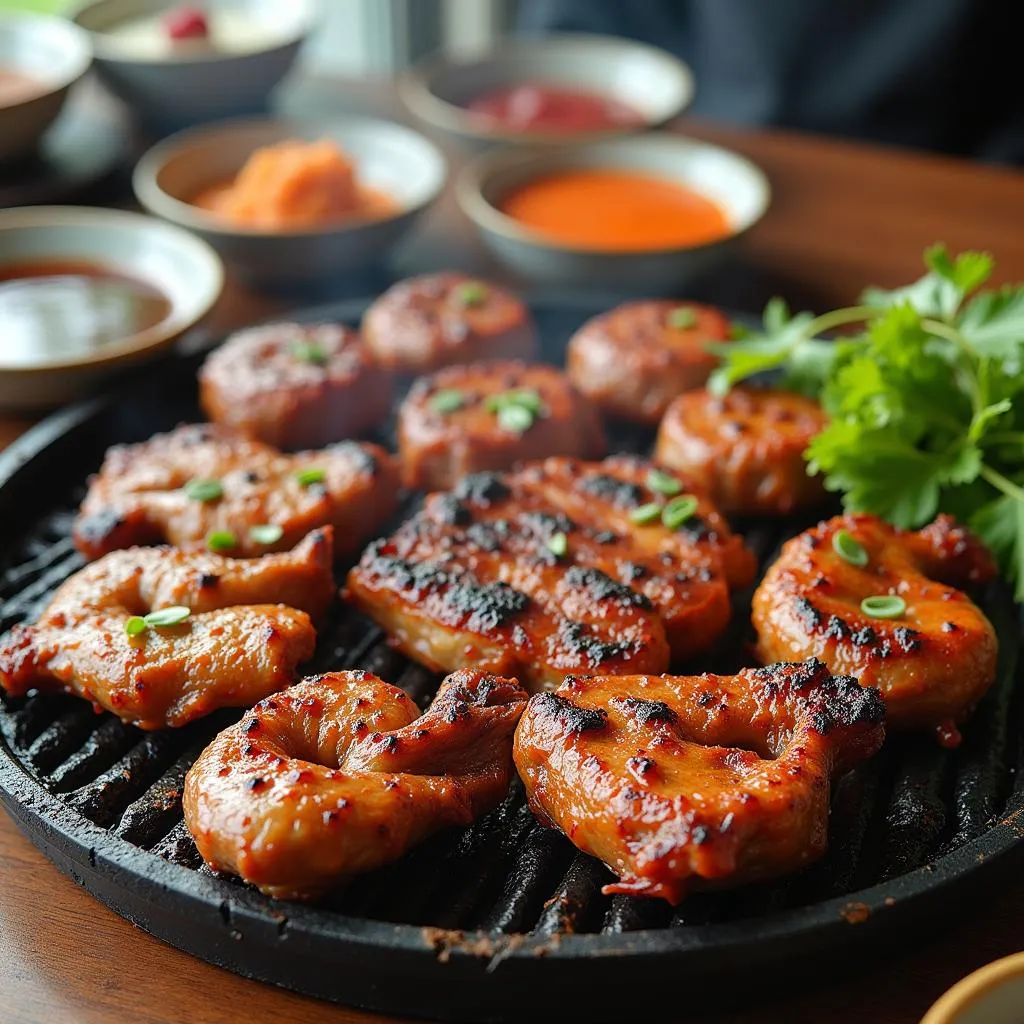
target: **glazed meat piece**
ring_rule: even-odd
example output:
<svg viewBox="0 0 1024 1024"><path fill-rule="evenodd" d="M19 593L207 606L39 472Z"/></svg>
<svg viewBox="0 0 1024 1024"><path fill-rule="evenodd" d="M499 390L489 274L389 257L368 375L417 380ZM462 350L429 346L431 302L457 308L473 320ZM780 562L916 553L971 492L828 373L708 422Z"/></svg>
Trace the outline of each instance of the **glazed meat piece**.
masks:
<svg viewBox="0 0 1024 1024"><path fill-rule="evenodd" d="M735 676L601 676L568 678L557 692L534 695L529 701L516 734L514 756L533 811L542 822L561 829L580 849L603 860L619 878L603 892L659 897L677 904L691 887L736 885L797 871L826 850L831 782L837 775L876 752L884 739L884 707L876 690L861 688L853 678L831 675L821 663L810 661L744 670Z"/></svg>
<svg viewBox="0 0 1024 1024"><path fill-rule="evenodd" d="M424 715L403 691L364 671L347 671L313 677L258 704L237 723L216 736L186 776L183 799L185 821L205 862L214 870L235 873L273 897L305 900L321 895L352 876L394 861L410 848L441 828L466 825L501 801L510 784L512 735L524 707L525 695L514 680L463 670L448 677Z"/></svg>
<svg viewBox="0 0 1024 1024"><path fill-rule="evenodd" d="M141 444L111 447L98 475L93 477L74 527L75 546L89 559L129 545L166 543L190 550L211 545L235 557L249 557L292 547L313 528L334 525L338 558L355 551L397 508L399 485L397 466L392 456L375 444L344 442L322 450L285 455L270 447L214 425L184 425Z"/></svg>
<svg viewBox="0 0 1024 1024"><path fill-rule="evenodd" d="M392 286L367 309L362 322L363 337L373 355L381 365L403 373L418 374L430 372L449 365L494 359L530 359L537 350L537 336L530 314L522 302L505 289L455 272L443 272L409 279Z"/></svg>
<svg viewBox="0 0 1024 1024"><path fill-rule="evenodd" d="M832 671L853 674L865 685L877 687L886 701L888 721L893 728L934 730L943 743L954 747L960 739L956 724L964 721L994 681L998 646L995 631L983 612L956 586L985 582L996 572L991 556L969 532L944 515L919 532L901 531L870 515L845 515L828 520L787 542L779 558L768 570L754 596L753 613L760 656L766 662L802 657L819 657Z"/></svg>
<svg viewBox="0 0 1024 1024"><path fill-rule="evenodd" d="M393 394L392 375L373 363L357 332L338 324L301 325L294 323L278 323L237 332L209 355L199 374L201 406L209 419L238 431L242 435L283 449L316 448L363 434L380 425L389 412Z"/></svg>
<svg viewBox="0 0 1024 1024"><path fill-rule="evenodd" d="M641 462L611 459L599 464L553 458L510 475L478 474L464 478L453 492L430 495L421 511L391 537L371 545L348 577L347 597L380 624L404 653L438 671L460 664L515 675L531 689L556 686L568 672L662 672L673 658L689 657L712 647L731 615L725 553L737 567L752 557L722 524L720 534L706 526L688 532L684 523L632 522L629 507L587 492L593 480L612 481L652 506L651 494L630 480L641 473ZM694 515L707 524L721 520L707 503L697 498Z"/></svg>
<svg viewBox="0 0 1024 1024"><path fill-rule="evenodd" d="M813 437L826 426L826 416L817 401L789 392L750 388L736 388L719 398L702 389L678 397L666 412L659 429L655 455L657 461L681 473L707 492L727 514L752 515L784 515L821 502L825 495L820 476L808 476L804 453Z"/></svg>
<svg viewBox="0 0 1024 1024"><path fill-rule="evenodd" d="M672 400L679 394L703 386L719 360L708 349L708 343L728 341L731 329L728 319L718 310L709 306L670 300L645 300L625 303L586 322L569 341L567 355L567 371L574 385L610 416L653 426L657 423Z"/></svg>
<svg viewBox="0 0 1024 1024"><path fill-rule="evenodd" d="M316 634L309 616L322 617L333 599L331 535L329 528L312 533L292 551L241 561L206 552L188 553L169 548L141 548L112 552L75 574L59 588L36 624L15 626L0 647L0 686L14 697L34 690L71 692L141 728L180 727L221 707L246 706L292 683L297 665L313 655ZM171 622L149 625L139 617L169 609Z"/></svg>
<svg viewBox="0 0 1024 1024"><path fill-rule="evenodd" d="M588 458L603 455L604 440L599 418L591 404L577 393L564 375L552 367L515 362L493 362L448 368L416 382L401 407L398 423L398 444L404 480L407 487L430 490L451 488L467 473L511 468L515 463L557 454Z"/></svg>

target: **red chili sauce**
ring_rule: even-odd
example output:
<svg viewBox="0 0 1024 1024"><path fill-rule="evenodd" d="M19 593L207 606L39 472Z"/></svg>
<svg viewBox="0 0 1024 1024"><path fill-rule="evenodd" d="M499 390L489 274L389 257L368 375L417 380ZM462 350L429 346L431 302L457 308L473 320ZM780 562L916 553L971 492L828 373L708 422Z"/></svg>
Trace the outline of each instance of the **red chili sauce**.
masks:
<svg viewBox="0 0 1024 1024"><path fill-rule="evenodd" d="M514 131L571 132L586 132L620 128L635 128L644 126L647 120L640 111L615 99L601 95L538 82L527 82L494 90L472 100L466 107L471 112L484 115L494 122L495 126Z"/></svg>

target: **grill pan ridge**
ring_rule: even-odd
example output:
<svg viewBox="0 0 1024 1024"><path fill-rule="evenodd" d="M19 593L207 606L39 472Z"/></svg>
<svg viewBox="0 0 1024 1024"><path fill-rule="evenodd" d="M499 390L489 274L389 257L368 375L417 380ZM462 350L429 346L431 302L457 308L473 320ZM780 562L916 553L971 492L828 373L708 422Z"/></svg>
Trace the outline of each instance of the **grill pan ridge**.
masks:
<svg viewBox="0 0 1024 1024"><path fill-rule="evenodd" d="M325 999L392 1013L471 1021L538 1019L634 1020L667 1004L665 978L688 983L685 1008L672 999L674 1020L690 1009L765 993L761 978L779 985L821 970L823 959L850 967L838 954L878 951L984 888L993 889L1021 859L1024 831L1024 688L1016 687L1020 618L1003 587L986 592L983 603L1000 636L999 674L955 751L944 751L929 737L894 737L878 756L842 779L834 794L830 848L825 858L796 877L731 892L694 894L675 910L661 901L600 894L611 873L530 816L518 781L501 806L466 830L444 833L317 907L275 902L235 880L215 877L202 864L182 821L180 797L183 775L209 739L241 712L222 712L180 730L144 733L74 698L50 695L0 700L0 798L18 825L65 872L123 916L173 945L231 970ZM56 414L0 456L0 512L8 540L0 555L0 632L37 615L56 586L84 563L69 541L70 524L86 478L111 443L139 440L197 416L194 379L198 355L173 358L116 393ZM387 647L382 631L351 609L338 608L306 672L361 666L404 688L424 707L439 678ZM560 363L561 347L574 328L601 308L593 297L555 296L531 301L550 361ZM728 672L748 662L749 594L744 594L718 652L682 668ZM782 527L737 524L764 566L784 538L808 524L791 522ZM366 303L348 302L310 311L294 319L357 321ZM645 452L652 438L644 431L619 430L611 447ZM734 985L737 967L750 983Z"/></svg>

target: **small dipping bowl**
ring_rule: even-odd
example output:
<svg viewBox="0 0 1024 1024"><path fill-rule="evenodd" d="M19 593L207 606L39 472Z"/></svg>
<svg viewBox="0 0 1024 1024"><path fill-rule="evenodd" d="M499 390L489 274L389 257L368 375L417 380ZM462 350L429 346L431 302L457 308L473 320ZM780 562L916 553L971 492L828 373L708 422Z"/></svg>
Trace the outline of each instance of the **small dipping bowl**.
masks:
<svg viewBox="0 0 1024 1024"><path fill-rule="evenodd" d="M0 12L0 71L25 75L37 81L40 87L14 103L0 104L0 164L29 155L62 108L71 87L83 76L90 66L91 54L88 34L64 19L27 13Z"/></svg>
<svg viewBox="0 0 1024 1024"><path fill-rule="evenodd" d="M479 156L464 168L455 186L460 207L474 223L485 246L499 262L528 282L588 288L601 287L619 293L672 294L726 259L740 237L763 216L770 202L770 187L766 175L749 160L723 148L674 134L652 133L640 136L547 151L496 150ZM731 232L721 240L695 245L653 249L575 248L549 239L500 210L501 201L515 188L554 172L589 169L637 172L684 186L715 202L724 215Z"/></svg>
<svg viewBox="0 0 1024 1024"><path fill-rule="evenodd" d="M571 133L572 142L580 143L630 134L664 124L689 106L694 94L694 79L689 67L673 55L650 45L622 38L580 34L556 34L547 36L512 38L484 56L462 60L440 54L430 55L399 78L399 91L404 103L421 120L480 150L496 143L535 145L564 145L568 140L566 132L512 130L466 108L468 103L495 90L526 83L547 85L593 94L625 104L639 113L644 123Z"/></svg>
<svg viewBox="0 0 1024 1024"><path fill-rule="evenodd" d="M212 310L222 291L224 276L221 261L210 247L186 231L143 215L120 211L68 206L38 206L0 210L0 277L5 267L31 263L87 263L153 286L170 305L167 315L152 327L117 341L107 343L76 359L5 363L3 345L0 341L0 406L14 411L59 406L91 390L106 377L155 356L196 325Z"/></svg>
<svg viewBox="0 0 1024 1024"><path fill-rule="evenodd" d="M993 962L969 975L950 989L935 1003L922 1020L921 1024L1018 1024L1024 1017L1024 951Z"/></svg>
<svg viewBox="0 0 1024 1024"><path fill-rule="evenodd" d="M343 117L322 123L263 120L230 122L184 131L158 144L144 155L134 171L133 186L139 202L149 211L193 231L215 248L239 278L249 285L287 290L306 285L325 285L348 271L381 262L440 193L446 179L446 162L437 147L415 131L391 122L361 117ZM201 191L234 178L254 150L287 140L313 140L332 139L354 162L359 182L388 195L398 206L394 212L378 218L351 218L308 230L274 231L232 225L213 213L191 204Z"/></svg>
<svg viewBox="0 0 1024 1024"><path fill-rule="evenodd" d="M110 30L143 18L158 17L183 4L170 0L96 0L80 5L73 14L74 21L91 35L97 74L103 84L133 110L147 129L159 135L205 121L262 113L267 109L271 92L289 71L316 19L315 0L207 0L200 6L208 12L237 12L250 25L265 25L269 28L249 46L239 46L238 52L185 49L173 54L118 38Z"/></svg>

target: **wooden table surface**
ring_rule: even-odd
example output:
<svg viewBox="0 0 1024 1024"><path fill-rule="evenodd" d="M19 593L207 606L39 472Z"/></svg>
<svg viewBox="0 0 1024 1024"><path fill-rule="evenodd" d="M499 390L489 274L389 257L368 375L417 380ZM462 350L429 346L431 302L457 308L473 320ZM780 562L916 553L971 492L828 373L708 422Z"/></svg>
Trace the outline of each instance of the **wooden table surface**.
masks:
<svg viewBox="0 0 1024 1024"><path fill-rule="evenodd" d="M851 301L867 283L891 286L908 282L920 274L920 254L927 244L943 239L953 250L970 247L990 249L999 259L1000 280L1024 280L1024 174L880 148L783 133L741 131L685 121L685 130L750 155L767 173L773 185L773 206L764 221L750 233L736 264L699 288L693 297L711 297L737 308L756 308L778 290L798 305L821 308ZM170 948L124 922L54 869L4 816L0 814L0 1023L5 1024L221 1024L249 1020L273 1020L288 1024L382 1024L386 1018L320 1003L230 975ZM937 934L921 935L895 956L818 991L801 990L748 1011L713 1018L727 1023L798 1024L802 1022L913 1024L943 990L982 963L1024 948L1024 879ZM446 264L493 272L447 195L429 215L398 261L403 272ZM214 331L276 312L282 306L230 287L216 317ZM363 107L390 112L394 103L386 87L357 91ZM0 447L29 427L29 420L0 417ZM678 1009L665 1012L664 1020L679 1020Z"/></svg>

